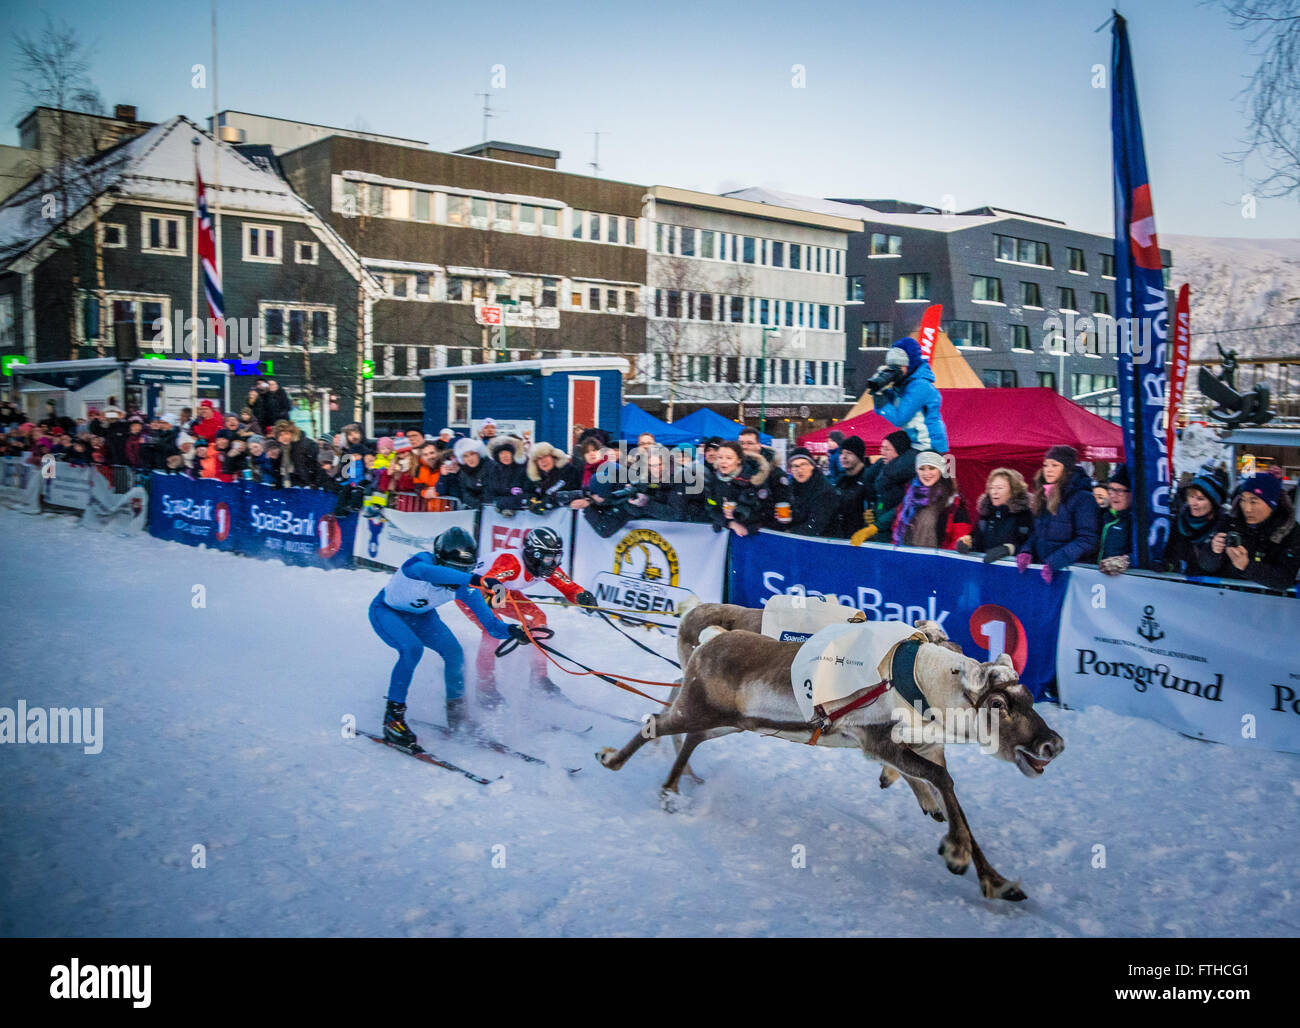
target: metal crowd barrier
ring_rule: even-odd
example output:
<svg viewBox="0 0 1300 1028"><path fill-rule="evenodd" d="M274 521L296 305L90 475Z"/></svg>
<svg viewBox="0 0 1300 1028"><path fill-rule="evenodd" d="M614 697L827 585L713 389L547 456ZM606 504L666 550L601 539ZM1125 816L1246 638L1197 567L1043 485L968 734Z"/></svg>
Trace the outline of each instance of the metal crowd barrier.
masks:
<svg viewBox="0 0 1300 1028"><path fill-rule="evenodd" d="M463 509L459 500L449 497L425 497L415 492L389 492L387 505L389 509L399 512L443 512Z"/></svg>

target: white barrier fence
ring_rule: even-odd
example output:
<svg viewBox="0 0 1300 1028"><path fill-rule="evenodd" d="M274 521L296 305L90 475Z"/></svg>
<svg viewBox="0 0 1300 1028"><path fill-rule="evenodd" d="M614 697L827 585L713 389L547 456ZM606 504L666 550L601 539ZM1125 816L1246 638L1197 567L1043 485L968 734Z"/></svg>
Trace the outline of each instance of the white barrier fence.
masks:
<svg viewBox="0 0 1300 1028"><path fill-rule="evenodd" d="M30 464L18 457L0 457L0 505L27 513L40 513L40 503L41 482L39 468Z"/></svg>

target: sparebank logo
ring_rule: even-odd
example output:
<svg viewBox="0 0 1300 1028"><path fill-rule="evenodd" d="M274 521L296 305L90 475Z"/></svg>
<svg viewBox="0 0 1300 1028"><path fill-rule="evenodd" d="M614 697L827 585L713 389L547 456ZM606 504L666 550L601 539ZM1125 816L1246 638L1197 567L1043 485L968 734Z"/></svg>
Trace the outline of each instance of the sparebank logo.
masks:
<svg viewBox="0 0 1300 1028"><path fill-rule="evenodd" d="M321 557L327 559L336 555L340 549L342 538L341 530L337 520L331 513L320 517L317 528L318 546L318 552Z"/></svg>
<svg viewBox="0 0 1300 1028"><path fill-rule="evenodd" d="M224 501L219 501L215 508L216 532L216 541L223 541L228 538L232 525L232 521L228 504Z"/></svg>

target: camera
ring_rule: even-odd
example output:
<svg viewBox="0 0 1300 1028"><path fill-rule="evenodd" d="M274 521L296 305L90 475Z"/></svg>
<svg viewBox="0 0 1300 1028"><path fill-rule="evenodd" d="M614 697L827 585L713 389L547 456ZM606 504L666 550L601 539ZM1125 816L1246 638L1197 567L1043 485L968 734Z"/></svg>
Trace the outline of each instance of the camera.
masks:
<svg viewBox="0 0 1300 1028"><path fill-rule="evenodd" d="M902 377L903 369L899 366L886 363L879 366L875 372L865 384L866 391L874 395L898 381Z"/></svg>
<svg viewBox="0 0 1300 1028"><path fill-rule="evenodd" d="M1226 533L1225 548L1234 548L1242 546L1242 538L1240 533L1235 531Z"/></svg>

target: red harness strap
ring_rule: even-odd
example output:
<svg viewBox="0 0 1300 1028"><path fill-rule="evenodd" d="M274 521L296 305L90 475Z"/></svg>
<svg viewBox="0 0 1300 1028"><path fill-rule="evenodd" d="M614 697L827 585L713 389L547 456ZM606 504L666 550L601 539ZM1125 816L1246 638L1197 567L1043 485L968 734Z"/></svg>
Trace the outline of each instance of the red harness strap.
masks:
<svg viewBox="0 0 1300 1028"><path fill-rule="evenodd" d="M808 743L815 746L822 733L835 722L849 713L872 703L891 688L891 680L884 680L850 703L827 715L819 705L815 710L822 718L821 722L813 733Z"/></svg>

